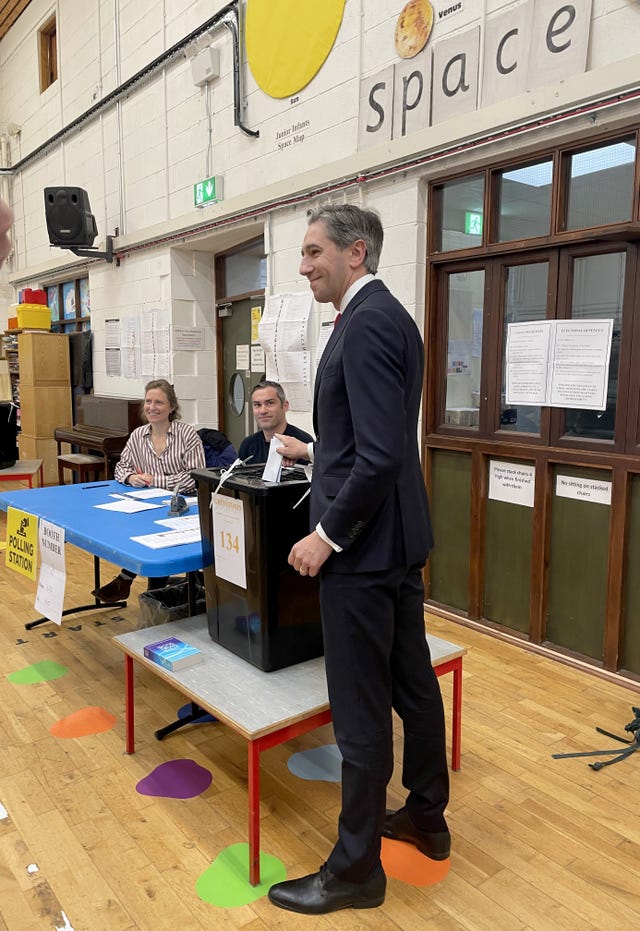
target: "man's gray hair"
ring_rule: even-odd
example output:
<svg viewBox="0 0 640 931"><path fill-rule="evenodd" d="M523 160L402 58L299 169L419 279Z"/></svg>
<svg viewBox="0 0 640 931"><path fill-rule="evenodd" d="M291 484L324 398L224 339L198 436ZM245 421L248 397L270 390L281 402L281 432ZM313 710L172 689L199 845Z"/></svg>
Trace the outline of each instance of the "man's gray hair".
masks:
<svg viewBox="0 0 640 931"><path fill-rule="evenodd" d="M256 391L268 388L274 388L279 399L283 405L286 401L286 396L283 388L278 382L265 379L254 385L251 391L251 397Z"/></svg>
<svg viewBox="0 0 640 931"><path fill-rule="evenodd" d="M365 209L349 204L323 206L307 210L308 225L317 222L324 223L329 239L340 249L345 249L361 238L364 242L366 247L365 266L367 272L373 274L377 272L384 236L382 224L378 213L370 209Z"/></svg>

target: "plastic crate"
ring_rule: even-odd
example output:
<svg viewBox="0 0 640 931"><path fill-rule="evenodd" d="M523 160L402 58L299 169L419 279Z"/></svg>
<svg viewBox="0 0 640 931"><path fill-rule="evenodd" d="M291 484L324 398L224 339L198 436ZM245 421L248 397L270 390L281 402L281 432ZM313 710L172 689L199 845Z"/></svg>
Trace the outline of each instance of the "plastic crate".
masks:
<svg viewBox="0 0 640 931"><path fill-rule="evenodd" d="M15 309L18 321L18 327L22 329L33 329L50 330L51 326L51 313L49 307L38 304L22 304L20 305L13 305L13 309Z"/></svg>

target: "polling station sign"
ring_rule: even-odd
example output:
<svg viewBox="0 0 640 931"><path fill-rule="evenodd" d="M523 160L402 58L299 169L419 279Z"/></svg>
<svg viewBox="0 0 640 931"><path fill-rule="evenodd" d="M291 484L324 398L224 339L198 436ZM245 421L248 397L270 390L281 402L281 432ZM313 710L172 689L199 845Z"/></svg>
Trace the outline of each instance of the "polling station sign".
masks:
<svg viewBox="0 0 640 931"><path fill-rule="evenodd" d="M9 506L7 514L6 566L34 580L36 579L37 556L37 542L38 520L36 516Z"/></svg>

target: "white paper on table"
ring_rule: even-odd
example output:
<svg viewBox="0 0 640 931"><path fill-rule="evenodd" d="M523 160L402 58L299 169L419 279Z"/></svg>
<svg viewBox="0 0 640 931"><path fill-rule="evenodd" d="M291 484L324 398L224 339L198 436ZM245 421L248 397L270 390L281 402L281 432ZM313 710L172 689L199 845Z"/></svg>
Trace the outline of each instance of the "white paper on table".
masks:
<svg viewBox="0 0 640 931"><path fill-rule="evenodd" d="M274 436L270 442L268 458L262 474L262 480L270 482L279 483L282 466L282 456L276 450L282 446L282 441Z"/></svg>
<svg viewBox="0 0 640 931"><path fill-rule="evenodd" d="M155 521L153 522L159 525L165 526L171 529L177 529L188 530L199 529L199 516L197 515L189 515L173 517Z"/></svg>
<svg viewBox="0 0 640 931"><path fill-rule="evenodd" d="M129 497L122 497L115 501L104 504L94 505L94 507L107 510L126 513L134 513L146 510L162 507L162 504L156 504L148 502L136 500Z"/></svg>
<svg viewBox="0 0 640 931"><path fill-rule="evenodd" d="M131 540L149 548L156 549L168 548L173 546L189 544L200 541L201 537L199 527L197 529L177 530L170 530L163 532L138 536L131 536Z"/></svg>
<svg viewBox="0 0 640 931"><path fill-rule="evenodd" d="M212 494L211 504L214 532L214 558L216 577L232 582L245 590L247 588L246 577L244 507L243 501L226 495Z"/></svg>
<svg viewBox="0 0 640 931"><path fill-rule="evenodd" d="M122 493L128 497L129 497L143 500L149 498L159 497L167 494L167 489L153 487L149 488L144 488L133 491L128 491Z"/></svg>
<svg viewBox="0 0 640 931"><path fill-rule="evenodd" d="M66 578L65 553L65 530L43 519L38 521L38 530L40 554L40 567L36 595L34 605L35 609L50 620L61 626Z"/></svg>

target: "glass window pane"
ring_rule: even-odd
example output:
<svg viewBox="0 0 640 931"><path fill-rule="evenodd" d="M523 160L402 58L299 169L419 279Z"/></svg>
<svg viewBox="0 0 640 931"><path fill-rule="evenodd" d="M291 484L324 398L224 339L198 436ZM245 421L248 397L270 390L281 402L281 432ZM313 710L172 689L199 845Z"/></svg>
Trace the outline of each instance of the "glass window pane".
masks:
<svg viewBox="0 0 640 931"><path fill-rule="evenodd" d="M606 411L596 411L567 409L565 417L565 435L613 441L617 400L619 357L622 320L622 308L626 258L626 253L610 253L578 258L574 261L571 320L613 319L613 333L609 373Z"/></svg>
<svg viewBox="0 0 640 931"><path fill-rule="evenodd" d="M568 230L592 227L631 219L632 211L635 158L636 153L635 140L632 138L570 156L570 173L566 229Z"/></svg>
<svg viewBox="0 0 640 931"><path fill-rule="evenodd" d="M266 289L267 264L262 241L236 253L230 254L224 257L225 279L225 297L249 293Z"/></svg>
<svg viewBox="0 0 640 931"><path fill-rule="evenodd" d="M448 307L448 348L445 422L454 425L478 428L479 421L484 289L484 270L455 273L449 276Z"/></svg>
<svg viewBox="0 0 640 931"><path fill-rule="evenodd" d="M540 408L530 404L507 405L505 400L507 381L507 370L505 353L507 342L507 328L510 323L529 323L533 320L544 320L547 313L547 283L549 276L549 266L547 262L539 262L534 265L513 265L506 269L506 275L503 324L502 391L500 395L500 429L520 433L533 433L540 436Z"/></svg>
<svg viewBox="0 0 640 931"><path fill-rule="evenodd" d="M550 234L552 177L553 171L552 160L543 162L499 173L499 211L498 242Z"/></svg>
<svg viewBox="0 0 640 931"><path fill-rule="evenodd" d="M503 349L501 403L500 408L500 430L540 435L541 407L527 405L507 406L505 401L506 391L506 360L507 330L509 323L528 322L546 319L548 272L548 262L511 266L506 269L505 303L503 318Z"/></svg>
<svg viewBox="0 0 640 931"><path fill-rule="evenodd" d="M440 250L445 251L480 246L482 242L484 190L484 175L478 175L443 184L441 193L442 201L442 227L440 231Z"/></svg>

